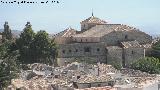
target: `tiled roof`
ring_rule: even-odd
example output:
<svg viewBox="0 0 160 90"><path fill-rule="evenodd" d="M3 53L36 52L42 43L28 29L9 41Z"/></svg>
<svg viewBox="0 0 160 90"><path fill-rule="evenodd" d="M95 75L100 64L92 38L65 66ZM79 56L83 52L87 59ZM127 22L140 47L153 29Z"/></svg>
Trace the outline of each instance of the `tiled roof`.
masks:
<svg viewBox="0 0 160 90"><path fill-rule="evenodd" d="M119 46L107 46L106 49L110 50L115 49L113 50L119 49L123 49Z"/></svg>
<svg viewBox="0 0 160 90"><path fill-rule="evenodd" d="M116 24L107 24L105 25L97 25L94 27L93 27L90 29L82 33L74 35L73 37L101 37L114 31L124 31L137 30L137 29L126 25Z"/></svg>
<svg viewBox="0 0 160 90"><path fill-rule="evenodd" d="M107 22L98 18L94 16L92 16L81 22L82 23L91 23L102 24L106 24Z"/></svg>
<svg viewBox="0 0 160 90"><path fill-rule="evenodd" d="M123 47L127 48L130 47L141 47L141 45L137 42L139 41L134 40L136 41L132 41L122 42L120 43L124 46Z"/></svg>
<svg viewBox="0 0 160 90"><path fill-rule="evenodd" d="M59 33L54 35L54 37L71 37L71 36L76 34L77 30L74 29L69 27L70 28L68 28L63 31L59 32Z"/></svg>
<svg viewBox="0 0 160 90"><path fill-rule="evenodd" d="M152 44L146 44L142 46L145 48L152 48Z"/></svg>

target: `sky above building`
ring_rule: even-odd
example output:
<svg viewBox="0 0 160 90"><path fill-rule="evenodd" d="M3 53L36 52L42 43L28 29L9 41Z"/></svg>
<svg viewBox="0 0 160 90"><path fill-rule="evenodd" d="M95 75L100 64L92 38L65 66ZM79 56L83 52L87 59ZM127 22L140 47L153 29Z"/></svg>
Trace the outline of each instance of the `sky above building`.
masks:
<svg viewBox="0 0 160 90"><path fill-rule="evenodd" d="M50 33L56 33L61 31L69 27L71 27L75 29L80 30L80 22L85 19L91 16L93 9L94 16L98 17L108 22L108 23L119 24L124 24L132 26L137 28L147 33L152 34L160 34L160 0L57 0L60 2L58 3L52 3L50 2L53 0L48 0L50 3L44 4L36 3L38 4L19 4L13 3L15 4L4 3L0 2L0 28L3 28L4 22L8 21L11 28L11 29L18 30L23 30L27 21L30 21L32 25L33 30L37 31L41 30L45 30ZM46 2L47 0L27 0L30 1L38 2L42 1ZM1 0L4 1L15 1L13 0ZM25 1L23 0L17 0L17 2L20 1Z"/></svg>

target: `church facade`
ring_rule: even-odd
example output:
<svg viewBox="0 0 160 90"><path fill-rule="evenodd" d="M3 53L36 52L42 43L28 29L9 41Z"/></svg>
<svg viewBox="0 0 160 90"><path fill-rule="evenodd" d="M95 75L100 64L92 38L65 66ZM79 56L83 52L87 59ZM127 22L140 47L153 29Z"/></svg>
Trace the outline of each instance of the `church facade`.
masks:
<svg viewBox="0 0 160 90"><path fill-rule="evenodd" d="M121 65L125 67L135 60L144 57L147 52L149 47L146 46L149 46L152 42L152 37L149 35L133 27L121 24L110 24L105 21L98 18L92 15L92 16L85 20L80 23L81 25L81 31L78 31L74 29L70 28L67 29L55 35L54 40L55 38L55 41L58 45L58 55L57 62L59 66L61 66L74 61L80 61L91 62L95 63L99 62L103 63L112 64L116 63Z"/></svg>

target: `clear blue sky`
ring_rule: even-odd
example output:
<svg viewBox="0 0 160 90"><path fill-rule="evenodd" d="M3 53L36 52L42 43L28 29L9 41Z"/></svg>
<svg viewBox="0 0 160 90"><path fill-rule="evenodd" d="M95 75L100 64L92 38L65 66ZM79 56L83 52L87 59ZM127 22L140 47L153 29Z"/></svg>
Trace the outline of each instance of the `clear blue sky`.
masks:
<svg viewBox="0 0 160 90"><path fill-rule="evenodd" d="M0 28L3 28L4 21L8 21L11 28L11 29L22 30L27 21L30 21L35 31L41 30L45 30L50 33L56 33L65 29L71 26L73 28L80 30L80 21L81 21L91 16L92 8L94 12L94 16L98 17L110 23L117 23L130 25L136 27L145 32L153 34L160 34L160 0L59 0L60 4L47 3L49 4L20 4L22 5L14 4L4 4L0 3ZM46 0L28 0L31 1L39 1L37 2L44 1L48 1ZM1 0L4 1L14 1L12 0Z"/></svg>

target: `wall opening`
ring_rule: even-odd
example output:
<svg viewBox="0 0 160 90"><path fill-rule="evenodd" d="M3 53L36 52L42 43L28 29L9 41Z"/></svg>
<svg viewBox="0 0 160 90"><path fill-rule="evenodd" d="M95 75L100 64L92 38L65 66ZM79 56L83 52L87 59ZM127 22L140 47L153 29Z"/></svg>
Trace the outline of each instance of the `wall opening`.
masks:
<svg viewBox="0 0 160 90"><path fill-rule="evenodd" d="M91 52L90 47L85 47L84 50L86 52L90 52L90 50Z"/></svg>
<svg viewBox="0 0 160 90"><path fill-rule="evenodd" d="M65 54L65 50L62 50L62 53Z"/></svg>
<svg viewBox="0 0 160 90"><path fill-rule="evenodd" d="M77 52L78 52L78 49L74 50Z"/></svg>
<svg viewBox="0 0 160 90"><path fill-rule="evenodd" d="M134 51L130 52L133 54L134 54Z"/></svg>
<svg viewBox="0 0 160 90"><path fill-rule="evenodd" d="M98 84L98 87L101 87L101 84Z"/></svg>
<svg viewBox="0 0 160 90"><path fill-rule="evenodd" d="M128 39L128 35L125 35L125 39Z"/></svg>
<svg viewBox="0 0 160 90"><path fill-rule="evenodd" d="M97 49L98 53L100 50L98 47Z"/></svg>
<svg viewBox="0 0 160 90"><path fill-rule="evenodd" d="M82 43L82 38L81 41Z"/></svg>

